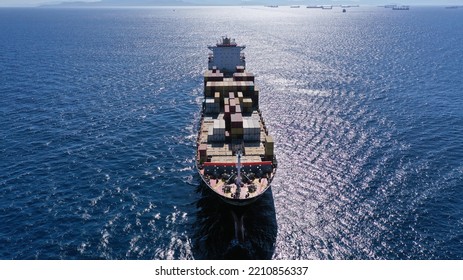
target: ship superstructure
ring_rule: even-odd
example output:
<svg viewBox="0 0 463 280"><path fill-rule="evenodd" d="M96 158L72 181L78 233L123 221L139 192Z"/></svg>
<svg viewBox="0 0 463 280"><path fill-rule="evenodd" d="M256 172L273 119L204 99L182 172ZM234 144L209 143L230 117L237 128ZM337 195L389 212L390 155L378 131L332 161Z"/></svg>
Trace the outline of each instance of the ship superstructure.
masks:
<svg viewBox="0 0 463 280"><path fill-rule="evenodd" d="M208 69L204 74L204 97L203 108L197 142L197 153L196 164L200 175L209 188L219 195L227 202L237 205L242 205L250 203L256 199L268 189L275 173L277 165L274 153L274 140L269 134L259 108L259 91L254 85L255 76L245 70L245 57L242 52L246 46L238 46L234 40L223 36L221 41L214 46L207 47L213 52L209 55Z"/></svg>
<svg viewBox="0 0 463 280"><path fill-rule="evenodd" d="M222 37L222 41L218 43L214 46L207 46L213 52L209 54L208 65L208 69L213 70L214 66L218 70L224 73L230 73L235 72L237 66L245 68L245 57L243 52L242 54L242 50L244 50L245 46L238 46L234 40L227 37Z"/></svg>

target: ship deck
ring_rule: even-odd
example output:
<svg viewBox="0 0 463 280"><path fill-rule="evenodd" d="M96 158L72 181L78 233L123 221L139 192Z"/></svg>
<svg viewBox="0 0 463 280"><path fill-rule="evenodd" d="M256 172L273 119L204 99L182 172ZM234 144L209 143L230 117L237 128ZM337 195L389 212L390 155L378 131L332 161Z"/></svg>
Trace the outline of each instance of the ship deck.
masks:
<svg viewBox="0 0 463 280"><path fill-rule="evenodd" d="M217 179L213 179L209 181L210 187L216 192L224 197L226 197L243 200L244 199L251 199L258 196L263 193L266 189L268 187L269 183L267 178L260 179L255 179L251 181L249 185L253 185L256 189L251 192L249 190L237 192L238 189L242 189L236 186L236 184L229 185L228 189L224 180Z"/></svg>

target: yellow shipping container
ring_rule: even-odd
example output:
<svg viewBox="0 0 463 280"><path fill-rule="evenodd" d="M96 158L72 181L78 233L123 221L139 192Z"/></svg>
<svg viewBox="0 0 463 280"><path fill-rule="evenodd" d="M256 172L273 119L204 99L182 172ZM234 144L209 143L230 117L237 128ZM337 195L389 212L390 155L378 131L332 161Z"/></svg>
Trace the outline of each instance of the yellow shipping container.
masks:
<svg viewBox="0 0 463 280"><path fill-rule="evenodd" d="M265 155L266 157L273 156L274 154L274 141L272 137L268 135L265 138Z"/></svg>

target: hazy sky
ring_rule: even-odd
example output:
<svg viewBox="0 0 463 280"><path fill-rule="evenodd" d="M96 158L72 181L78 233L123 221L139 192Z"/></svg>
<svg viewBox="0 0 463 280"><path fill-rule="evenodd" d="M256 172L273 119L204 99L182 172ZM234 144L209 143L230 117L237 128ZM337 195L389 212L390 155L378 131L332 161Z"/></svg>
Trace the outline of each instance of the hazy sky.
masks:
<svg viewBox="0 0 463 280"><path fill-rule="evenodd" d="M457 5L463 5L463 0L252 0L254 2L284 5L297 4L305 5L310 4L348 4L371 5L377 5L393 3L397 3L409 5L450 5L448 4ZM103 1L110 2L123 2L120 0L0 0L0 7L17 6L37 6L45 3L62 2L76 2L80 1L93 2ZM210 0L184 0L184 2L209 4L213 3L222 4L234 4L239 5L245 2L249 2L250 0L218 0L214 1ZM167 1L157 0L137 0L140 2L153 2L151 3L161 2L165 3ZM127 0L124 2L130 3L134 1Z"/></svg>

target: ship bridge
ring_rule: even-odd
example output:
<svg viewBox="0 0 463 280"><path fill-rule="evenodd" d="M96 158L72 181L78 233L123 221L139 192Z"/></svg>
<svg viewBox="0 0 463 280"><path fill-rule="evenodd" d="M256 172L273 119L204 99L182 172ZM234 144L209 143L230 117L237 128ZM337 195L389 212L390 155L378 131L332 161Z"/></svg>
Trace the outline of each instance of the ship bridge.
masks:
<svg viewBox="0 0 463 280"><path fill-rule="evenodd" d="M234 39L225 36L221 38L221 42L219 42L214 46L207 46L213 52L209 54L208 69L211 70L215 68L226 74L234 72L237 66L245 67L245 56L242 52L246 46L238 46Z"/></svg>

